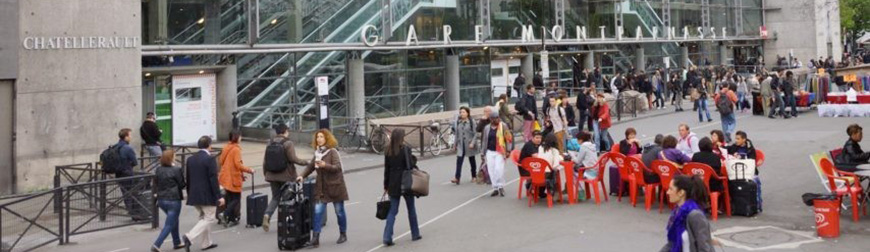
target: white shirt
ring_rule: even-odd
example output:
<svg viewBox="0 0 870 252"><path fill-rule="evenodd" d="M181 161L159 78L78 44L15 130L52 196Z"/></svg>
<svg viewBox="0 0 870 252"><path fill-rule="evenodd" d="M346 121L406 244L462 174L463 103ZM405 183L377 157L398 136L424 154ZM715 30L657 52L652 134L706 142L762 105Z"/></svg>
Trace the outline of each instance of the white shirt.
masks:
<svg viewBox="0 0 870 252"><path fill-rule="evenodd" d="M699 139L694 133L690 132L688 136L685 138L680 137L677 144L676 149L680 151L686 155L690 157L695 153L700 151L698 145Z"/></svg>
<svg viewBox="0 0 870 252"><path fill-rule="evenodd" d="M553 147L548 151L544 151L544 146L540 146L536 157L543 159L549 163L553 170L562 170L562 165L560 164L564 159L562 155L559 152L558 148Z"/></svg>

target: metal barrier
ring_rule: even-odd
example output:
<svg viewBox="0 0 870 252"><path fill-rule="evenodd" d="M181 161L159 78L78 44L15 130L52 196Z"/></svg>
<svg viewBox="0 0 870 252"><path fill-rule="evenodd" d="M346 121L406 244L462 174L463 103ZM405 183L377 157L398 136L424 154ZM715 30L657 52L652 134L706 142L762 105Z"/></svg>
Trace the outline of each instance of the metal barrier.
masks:
<svg viewBox="0 0 870 252"><path fill-rule="evenodd" d="M57 201L55 199L64 188L56 188L13 201L0 205L0 244L2 244L0 251L4 252L23 251L31 251L35 249L57 241L61 244L65 243L63 229L64 217L62 213L49 210Z"/></svg>

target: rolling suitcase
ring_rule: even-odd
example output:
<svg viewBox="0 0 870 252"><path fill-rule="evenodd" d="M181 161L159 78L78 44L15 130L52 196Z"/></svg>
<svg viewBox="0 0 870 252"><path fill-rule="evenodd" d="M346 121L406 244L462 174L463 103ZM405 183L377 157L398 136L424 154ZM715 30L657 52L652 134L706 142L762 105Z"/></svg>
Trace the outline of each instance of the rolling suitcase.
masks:
<svg viewBox="0 0 870 252"><path fill-rule="evenodd" d="M258 227L262 226L263 217L268 204L268 196L264 194L254 192L254 181L253 174L251 179L252 187L252 193L246 197L246 227L251 228Z"/></svg>
<svg viewBox="0 0 870 252"><path fill-rule="evenodd" d="M310 215L313 220L314 213L315 201L314 192L316 183L316 179L310 178L306 179L302 185L302 192L307 199L311 202L310 207ZM324 214L322 221L322 226L326 226L328 214Z"/></svg>
<svg viewBox="0 0 870 252"><path fill-rule="evenodd" d="M304 247L310 238L312 227L312 202L305 195L304 190L302 185L295 183L288 183L284 186L289 186L293 188L288 189L279 203L278 210L278 237L277 235L278 247L281 250L296 250Z"/></svg>
<svg viewBox="0 0 870 252"><path fill-rule="evenodd" d="M754 179L741 176L734 180L730 180L728 189L731 197L732 215L745 216L750 217L755 215L760 212L758 199L759 191L759 186ZM738 175L745 174L745 171L738 171Z"/></svg>

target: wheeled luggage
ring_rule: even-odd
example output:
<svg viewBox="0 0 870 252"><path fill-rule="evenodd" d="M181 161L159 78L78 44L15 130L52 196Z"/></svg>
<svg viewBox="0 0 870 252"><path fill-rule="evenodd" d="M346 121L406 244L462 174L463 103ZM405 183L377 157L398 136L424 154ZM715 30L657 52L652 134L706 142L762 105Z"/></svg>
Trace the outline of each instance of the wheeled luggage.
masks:
<svg viewBox="0 0 870 252"><path fill-rule="evenodd" d="M251 179L252 187L252 193L246 197L246 227L252 228L262 226L263 217L268 204L268 196L264 194L254 192L254 185L253 174Z"/></svg>
<svg viewBox="0 0 870 252"><path fill-rule="evenodd" d="M309 240L311 235L313 214L312 209L312 203L308 197L306 197L301 184L293 183L289 183L285 186L291 187L284 193L284 197L280 201L278 207L278 220L277 218L278 232L277 241L279 250L296 250L304 247Z"/></svg>

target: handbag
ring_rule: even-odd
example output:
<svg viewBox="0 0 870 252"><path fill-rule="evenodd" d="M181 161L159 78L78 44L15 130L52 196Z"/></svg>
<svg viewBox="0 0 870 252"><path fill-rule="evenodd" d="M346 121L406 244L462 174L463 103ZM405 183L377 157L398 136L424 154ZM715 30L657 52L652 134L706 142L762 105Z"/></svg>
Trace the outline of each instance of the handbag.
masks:
<svg viewBox="0 0 870 252"><path fill-rule="evenodd" d="M380 198L378 202L376 204L377 209L376 210L376 218L380 219L381 220L385 220L387 217L391 206L391 202L390 201L386 196L386 191Z"/></svg>
<svg viewBox="0 0 870 252"><path fill-rule="evenodd" d="M430 177L428 173L419 169L415 166L411 165L412 156L407 148L405 152L407 163L406 170L403 172L402 177L401 190L403 194L407 195L411 195L419 197L427 196L429 192L429 179Z"/></svg>
<svg viewBox="0 0 870 252"><path fill-rule="evenodd" d="M533 130L537 131L541 131L542 128L541 127L540 123L536 120L533 125Z"/></svg>
<svg viewBox="0 0 870 252"><path fill-rule="evenodd" d="M700 92L695 88L691 88L690 91L690 97L692 101L694 101L700 99Z"/></svg>

